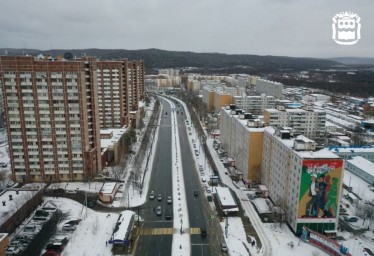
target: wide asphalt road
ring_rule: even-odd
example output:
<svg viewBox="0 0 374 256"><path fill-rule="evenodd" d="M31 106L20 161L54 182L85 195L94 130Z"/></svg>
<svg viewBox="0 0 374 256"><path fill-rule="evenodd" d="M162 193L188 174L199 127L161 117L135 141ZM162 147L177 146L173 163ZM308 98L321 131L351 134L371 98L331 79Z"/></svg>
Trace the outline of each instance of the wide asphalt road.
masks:
<svg viewBox="0 0 374 256"><path fill-rule="evenodd" d="M222 238L222 231L216 218L211 220L209 217L213 214L204 195L197 172L191 149L188 140L190 136L186 133L185 111L180 103L175 103L176 107L179 129L179 136L181 148L182 163L183 169L190 226L192 228L197 228L206 227L208 235L204 238L199 234L191 235L191 255L221 255L220 242ZM172 220L165 221L165 209L173 207L166 203L167 196L172 195L172 174L171 169L172 165L171 152L171 106L164 100L160 100L163 107L161 115L161 121L157 146L155 154L154 163L148 192L154 191L155 195L155 200L149 200L142 206L139 209L140 214L145 220L142 228L173 228L173 224ZM172 238L172 234L158 235L141 235L138 241L135 255L171 255ZM155 210L158 205L162 206L163 212L162 216L156 216ZM162 196L162 201L157 201L157 196L160 192ZM199 196L194 197L194 190L199 190ZM161 233L165 229L160 229Z"/></svg>
<svg viewBox="0 0 374 256"><path fill-rule="evenodd" d="M164 100L160 100L164 110L161 113L161 121L159 129L159 134L152 172L148 192L154 191L155 195L155 200L148 200L144 205L140 207L139 213L144 219L143 228L173 228L173 220L165 220L165 210L168 208L172 209L172 206L166 203L167 196L172 195L172 176L171 169L172 165L171 152L171 116L170 118L171 109L170 104ZM135 255L143 256L150 255L171 255L172 235L141 235L139 238ZM161 216L156 215L156 211L157 206L161 206L163 211ZM158 194L162 194L162 201L158 201L157 198Z"/></svg>

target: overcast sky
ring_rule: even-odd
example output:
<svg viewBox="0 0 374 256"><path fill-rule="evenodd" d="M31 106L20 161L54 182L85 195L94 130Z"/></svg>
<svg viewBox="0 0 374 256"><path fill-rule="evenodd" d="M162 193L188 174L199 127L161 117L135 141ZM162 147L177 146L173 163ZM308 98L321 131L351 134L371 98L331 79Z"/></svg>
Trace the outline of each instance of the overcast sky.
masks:
<svg viewBox="0 0 374 256"><path fill-rule="evenodd" d="M168 50L228 53L306 57L340 57L344 56L367 57L374 57L374 0L206 0L22 0L0 0L0 48L70 49L98 48L113 49L137 49L156 48ZM354 46L343 46L336 44L332 38L332 17L340 11L350 11L358 14L361 18L361 40Z"/></svg>

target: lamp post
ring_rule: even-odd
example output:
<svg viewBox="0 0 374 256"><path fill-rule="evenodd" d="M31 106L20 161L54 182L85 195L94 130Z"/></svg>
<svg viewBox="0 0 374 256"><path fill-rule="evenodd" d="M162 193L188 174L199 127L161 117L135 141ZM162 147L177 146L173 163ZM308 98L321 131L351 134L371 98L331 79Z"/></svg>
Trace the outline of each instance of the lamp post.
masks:
<svg viewBox="0 0 374 256"><path fill-rule="evenodd" d="M224 211L226 216L225 229L225 235L227 239L228 237L228 212L226 211Z"/></svg>

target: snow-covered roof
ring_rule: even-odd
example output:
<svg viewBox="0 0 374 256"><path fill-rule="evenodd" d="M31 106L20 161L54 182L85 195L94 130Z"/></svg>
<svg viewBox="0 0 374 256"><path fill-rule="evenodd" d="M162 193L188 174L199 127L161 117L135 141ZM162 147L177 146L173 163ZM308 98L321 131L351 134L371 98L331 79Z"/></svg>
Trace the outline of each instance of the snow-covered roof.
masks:
<svg viewBox="0 0 374 256"><path fill-rule="evenodd" d="M228 187L216 187L215 189L218 196L220 200L221 204L223 208L233 206L237 207L234 199L232 196L230 191Z"/></svg>
<svg viewBox="0 0 374 256"><path fill-rule="evenodd" d="M122 211L118 221L118 229L117 231L113 233L113 240L124 240L129 238L127 236L128 234L129 227L133 219L133 217L135 214L135 212L128 210L124 210L126 211ZM132 228L133 227L130 227L130 231Z"/></svg>
<svg viewBox="0 0 374 256"><path fill-rule="evenodd" d="M113 132L113 136L111 138L107 139L102 139L100 140L101 144L101 148L107 148L113 145L118 142L121 137L126 131L128 129L124 128L121 128L123 129L102 129L100 130L100 134L109 134L112 132Z"/></svg>
<svg viewBox="0 0 374 256"><path fill-rule="evenodd" d="M374 146L363 146L361 147L330 147L330 149L332 152L347 153L353 153L357 152L364 153L370 153L374 152Z"/></svg>
<svg viewBox="0 0 374 256"><path fill-rule="evenodd" d="M100 193L105 194L111 194L115 188L117 184L116 182L111 182L103 184L102 189L101 187Z"/></svg>
<svg viewBox="0 0 374 256"><path fill-rule="evenodd" d="M374 176L374 163L360 156L356 156L351 159L348 159L347 162L359 168L369 174L373 176Z"/></svg>

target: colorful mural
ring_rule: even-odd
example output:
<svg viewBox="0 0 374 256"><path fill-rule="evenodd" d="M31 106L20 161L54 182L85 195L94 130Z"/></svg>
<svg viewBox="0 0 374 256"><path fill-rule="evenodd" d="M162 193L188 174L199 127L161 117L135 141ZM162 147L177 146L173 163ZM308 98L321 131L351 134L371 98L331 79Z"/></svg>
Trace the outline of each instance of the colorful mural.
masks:
<svg viewBox="0 0 374 256"><path fill-rule="evenodd" d="M300 190L298 214L298 218L335 218L339 209L339 198L342 179L343 168L343 159L312 159L310 160L304 160L302 166L302 170Z"/></svg>

